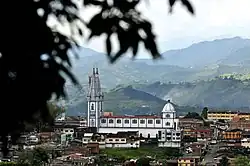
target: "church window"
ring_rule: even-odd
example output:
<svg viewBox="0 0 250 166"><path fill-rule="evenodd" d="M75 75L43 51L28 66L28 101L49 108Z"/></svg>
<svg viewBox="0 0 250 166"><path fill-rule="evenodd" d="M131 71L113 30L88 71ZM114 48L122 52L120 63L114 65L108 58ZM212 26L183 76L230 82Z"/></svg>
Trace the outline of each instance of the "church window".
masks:
<svg viewBox="0 0 250 166"><path fill-rule="evenodd" d="M169 118L170 118L170 114L166 114L166 117Z"/></svg>
<svg viewBox="0 0 250 166"><path fill-rule="evenodd" d="M170 126L170 123L168 122L166 122L166 126Z"/></svg>
<svg viewBox="0 0 250 166"><path fill-rule="evenodd" d="M94 110L94 104L92 102L91 106L91 110Z"/></svg>
<svg viewBox="0 0 250 166"><path fill-rule="evenodd" d="M121 123L121 119L117 119L117 123L120 124Z"/></svg>
<svg viewBox="0 0 250 166"><path fill-rule="evenodd" d="M153 120L148 120L148 124L153 124Z"/></svg>
<svg viewBox="0 0 250 166"><path fill-rule="evenodd" d="M158 118L156 121L156 124L160 124L161 122Z"/></svg>
<svg viewBox="0 0 250 166"><path fill-rule="evenodd" d="M132 122L133 124L137 124L137 120L135 119L133 119Z"/></svg>
<svg viewBox="0 0 250 166"><path fill-rule="evenodd" d="M102 119L101 122L102 123L106 123L106 119Z"/></svg>
<svg viewBox="0 0 250 166"><path fill-rule="evenodd" d="M109 119L109 123L114 123L113 119Z"/></svg>
<svg viewBox="0 0 250 166"><path fill-rule="evenodd" d="M124 122L125 124L129 124L129 120L127 118Z"/></svg>
<svg viewBox="0 0 250 166"><path fill-rule="evenodd" d="M140 124L145 124L145 120L143 118L141 121L140 119Z"/></svg>

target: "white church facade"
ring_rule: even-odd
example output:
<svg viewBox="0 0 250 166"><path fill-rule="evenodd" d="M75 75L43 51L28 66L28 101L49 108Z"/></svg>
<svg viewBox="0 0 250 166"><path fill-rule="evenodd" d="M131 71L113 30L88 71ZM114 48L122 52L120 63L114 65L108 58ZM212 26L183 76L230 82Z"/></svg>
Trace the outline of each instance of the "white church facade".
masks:
<svg viewBox="0 0 250 166"><path fill-rule="evenodd" d="M139 131L140 136L146 138L158 138L158 147L180 147L181 137L181 132L179 126L179 120L176 116L176 112L173 104L169 101L167 101L161 112L161 116L151 116L147 115L139 116L114 116L111 114L104 114L103 109L103 104L104 96L101 90L101 87L98 70L97 68L93 69L93 74L89 78L89 89L87 97L88 103L88 127L96 128L97 133L111 133L116 134L117 132L128 131Z"/></svg>

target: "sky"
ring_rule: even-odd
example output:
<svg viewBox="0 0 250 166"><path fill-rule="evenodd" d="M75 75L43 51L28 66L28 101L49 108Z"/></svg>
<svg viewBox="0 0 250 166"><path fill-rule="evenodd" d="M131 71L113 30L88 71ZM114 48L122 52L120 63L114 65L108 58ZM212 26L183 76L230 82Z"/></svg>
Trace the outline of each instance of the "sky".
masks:
<svg viewBox="0 0 250 166"><path fill-rule="evenodd" d="M148 0L150 5L147 5L146 1L142 0L141 4L139 5L139 9L153 24L154 31L157 36L157 42L161 52L172 49L183 48L200 41L217 39L220 38L233 37L238 36L246 38L250 38L250 19L249 12L250 0L190 0L194 7L196 12L195 17L188 13L186 9L179 2L175 6L172 14L169 14L167 0ZM97 38L95 39L84 43L83 46L87 47L99 52L105 52L104 38ZM81 15L87 22L98 9L91 7L81 11ZM146 57L142 48L139 53L142 58Z"/></svg>

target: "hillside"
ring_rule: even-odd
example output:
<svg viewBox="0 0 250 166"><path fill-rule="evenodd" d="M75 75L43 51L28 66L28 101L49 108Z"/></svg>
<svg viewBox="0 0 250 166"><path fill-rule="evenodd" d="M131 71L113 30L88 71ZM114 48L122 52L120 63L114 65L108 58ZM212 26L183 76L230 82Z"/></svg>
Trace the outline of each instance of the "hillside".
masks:
<svg viewBox="0 0 250 166"><path fill-rule="evenodd" d="M126 57L121 58L116 64L112 65L109 64L105 54L97 52L87 48L83 48L78 51L79 59L74 61L74 66L73 71L82 85L86 86L88 79L87 75L92 71L92 67L98 67L100 70L102 85L105 91L109 90L120 84L129 85L129 84L148 83L152 83L156 81L177 83L182 82L192 82L198 80L205 80L227 73L231 73L235 72L244 74L250 72L249 64L250 46L250 40L237 37L233 38L216 40L212 41L206 41L194 44L186 48L175 50L166 51L163 55L164 59L154 62L152 60L146 59L132 60Z"/></svg>
<svg viewBox="0 0 250 166"><path fill-rule="evenodd" d="M131 115L150 114L159 114L166 103L166 101L159 98L155 96L139 90L135 89L131 86L126 86L128 87L120 87L113 89L109 92L105 93L104 110L107 111L111 111L115 113L113 114L118 114L122 115L127 114ZM79 112L86 113L87 111L87 107L86 100L83 99L82 101L75 105L69 107L67 113L72 115L79 115ZM199 111L202 109L187 107L180 107L176 105L175 105L178 112L178 114L183 114L189 111Z"/></svg>
<svg viewBox="0 0 250 166"><path fill-rule="evenodd" d="M168 84L157 82L153 84L147 85L141 85L136 87L139 89L157 96L163 99L169 98L177 104L180 105L184 105L204 107L204 106L220 108L231 108L250 107L250 82L245 80L245 81L235 79L231 78L230 79L224 78L219 77L219 78L208 80L210 81L201 81L193 83Z"/></svg>
<svg viewBox="0 0 250 166"><path fill-rule="evenodd" d="M167 51L163 53L164 58L165 56L165 61L160 63L175 65L183 67L201 67L213 64L218 64L219 61L223 59L230 59L231 54L234 53L238 55L242 53L237 50L250 46L250 40L248 39L243 39L239 37L234 37L236 38L221 39L210 41L206 41L194 44L187 48L176 50Z"/></svg>

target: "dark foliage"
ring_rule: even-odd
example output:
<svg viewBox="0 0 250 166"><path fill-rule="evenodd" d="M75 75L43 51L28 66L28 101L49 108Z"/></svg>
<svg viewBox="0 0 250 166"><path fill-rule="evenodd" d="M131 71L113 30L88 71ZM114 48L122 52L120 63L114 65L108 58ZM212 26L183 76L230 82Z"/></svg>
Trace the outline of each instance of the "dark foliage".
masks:
<svg viewBox="0 0 250 166"><path fill-rule="evenodd" d="M72 25L72 31L77 31L79 36L83 36L82 29L77 26L76 22L81 21L91 32L89 39L95 36L99 36L106 33L106 43L108 56L111 62L114 62L131 47L135 56L138 49L138 44L140 41L144 43L145 48L151 52L153 58L160 57L155 41L155 36L152 31L152 27L150 23L142 17L141 13L135 9L140 0L114 0L112 4L107 1L85 0L83 5L88 6L94 5L100 7L101 11L93 17L89 23L84 23L78 15L79 8L77 4L69 0L34 0L18 1L3 1L1 5L0 16L1 23L0 32L0 51L1 55L0 60L0 92L1 90L0 101L2 113L0 120L0 134L3 145L2 150L7 154L7 140L6 135L11 135L13 140L18 137L20 132L25 128L25 122L34 123L39 119L51 123L53 122L47 107L47 101L50 100L53 93L58 98L65 96L64 87L65 80L63 74L70 78L73 83L77 85L77 81L70 71L71 64L68 54L73 46L78 45L69 37L67 37L48 27L46 22L50 14L56 16L59 22L68 22ZM112 49L110 38L113 33L117 34L120 45L120 50L113 56L111 55ZM192 14L193 9L187 0L180 0ZM121 25L122 23L128 26L125 30ZM175 1L171 1L171 7ZM142 31L142 36L138 31Z"/></svg>
<svg viewBox="0 0 250 166"><path fill-rule="evenodd" d="M188 114L183 118L191 118L196 119L203 120L203 119L198 113L194 112L188 112Z"/></svg>

